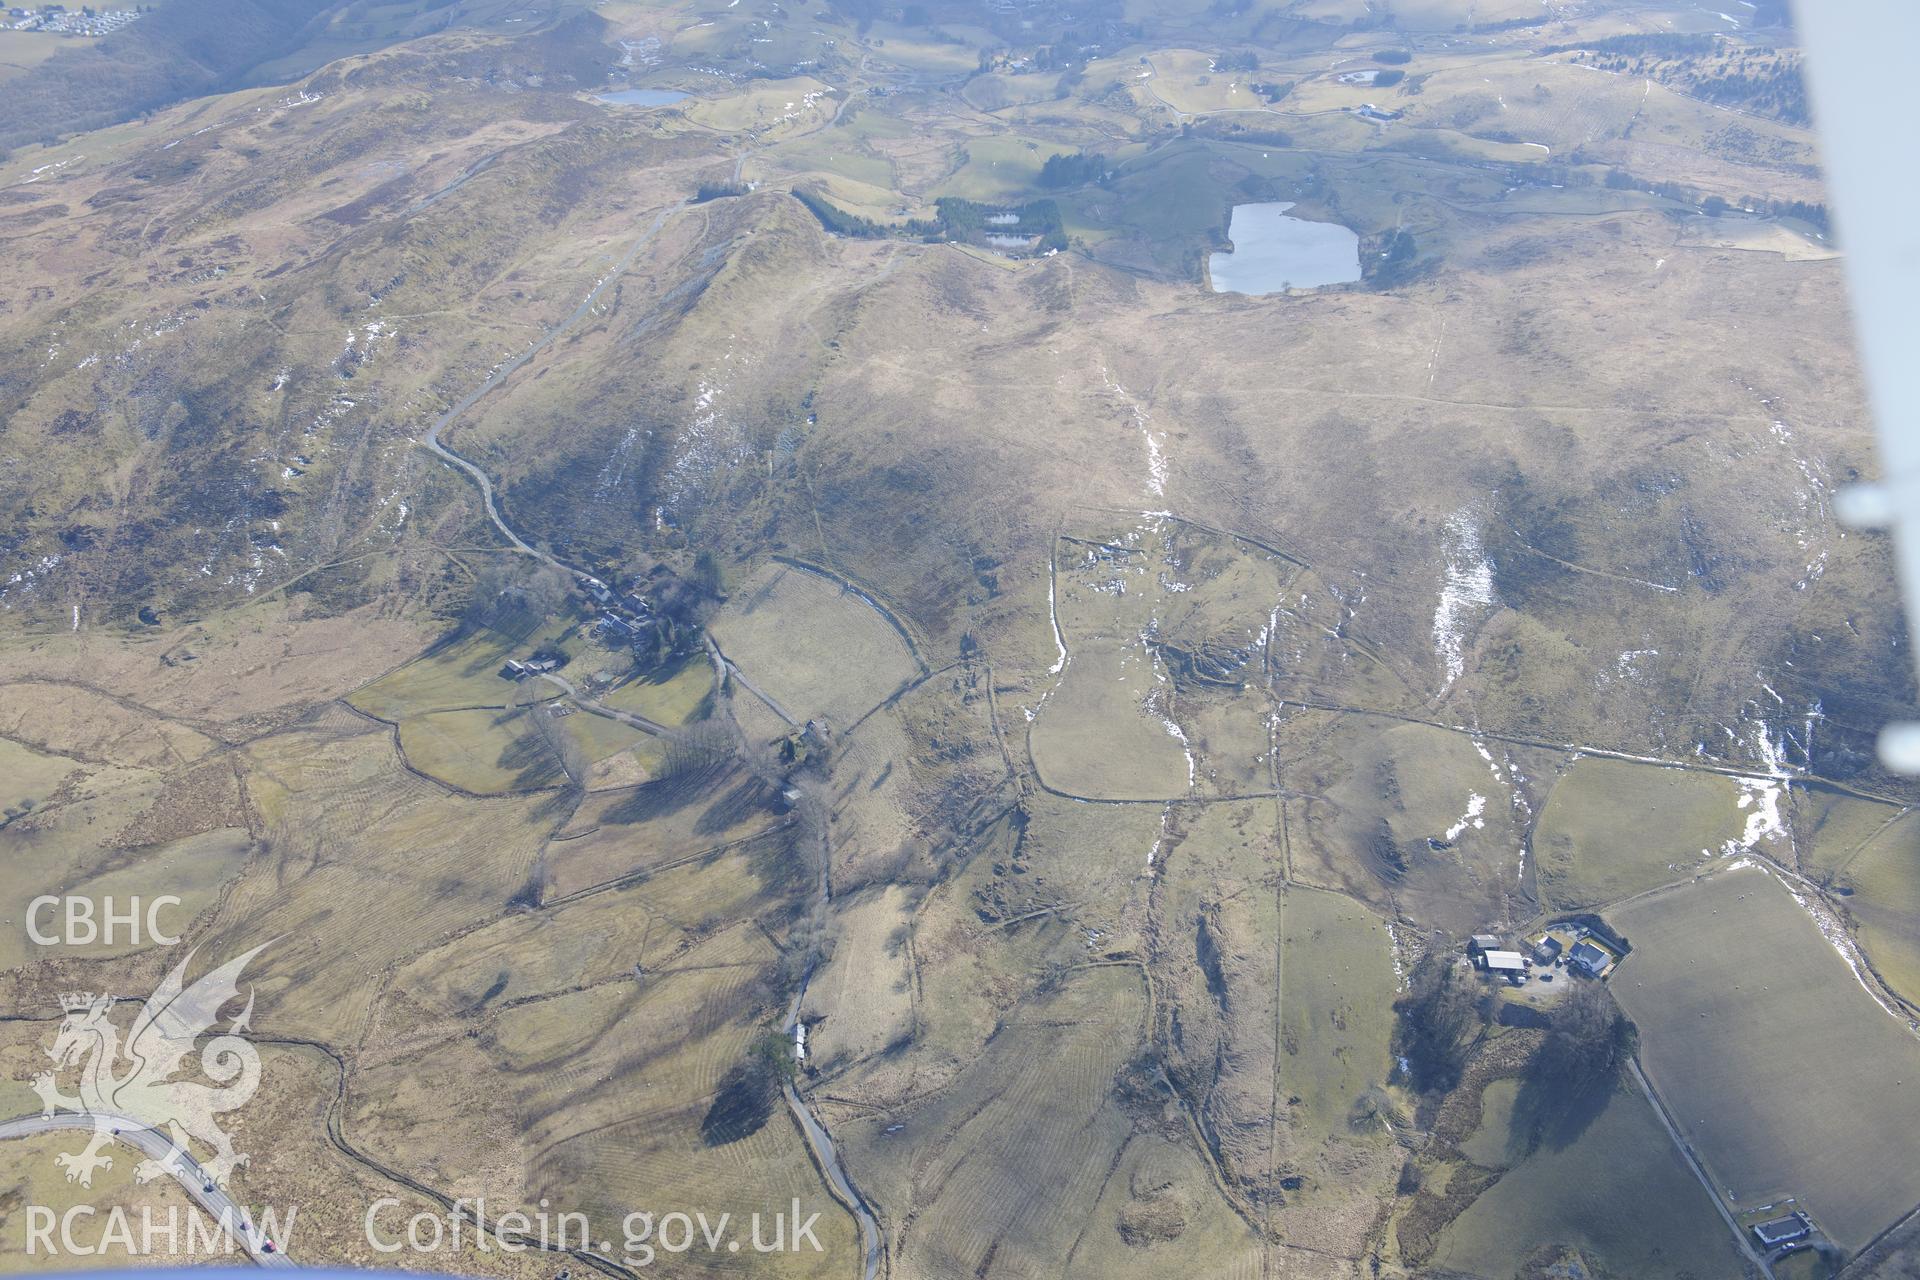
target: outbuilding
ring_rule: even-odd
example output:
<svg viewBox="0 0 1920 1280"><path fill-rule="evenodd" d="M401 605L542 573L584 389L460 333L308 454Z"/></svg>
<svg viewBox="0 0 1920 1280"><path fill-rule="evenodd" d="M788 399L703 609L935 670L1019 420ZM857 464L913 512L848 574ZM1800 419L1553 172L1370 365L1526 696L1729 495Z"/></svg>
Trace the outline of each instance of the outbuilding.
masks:
<svg viewBox="0 0 1920 1280"><path fill-rule="evenodd" d="M1488 971L1499 974L1524 974L1529 963L1519 952L1504 950L1488 950L1483 953L1483 964Z"/></svg>

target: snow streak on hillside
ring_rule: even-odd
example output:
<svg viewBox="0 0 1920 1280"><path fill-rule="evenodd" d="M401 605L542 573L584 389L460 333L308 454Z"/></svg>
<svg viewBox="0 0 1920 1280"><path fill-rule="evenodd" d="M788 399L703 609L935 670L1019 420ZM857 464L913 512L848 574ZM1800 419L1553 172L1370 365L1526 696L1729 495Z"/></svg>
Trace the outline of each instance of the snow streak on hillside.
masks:
<svg viewBox="0 0 1920 1280"><path fill-rule="evenodd" d="M1470 513L1463 508L1448 519L1444 528L1445 568L1438 604L1433 617L1432 631L1436 650L1446 673L1443 689L1452 685L1464 671L1465 645L1473 626L1495 602L1491 561L1486 558L1479 533Z"/></svg>

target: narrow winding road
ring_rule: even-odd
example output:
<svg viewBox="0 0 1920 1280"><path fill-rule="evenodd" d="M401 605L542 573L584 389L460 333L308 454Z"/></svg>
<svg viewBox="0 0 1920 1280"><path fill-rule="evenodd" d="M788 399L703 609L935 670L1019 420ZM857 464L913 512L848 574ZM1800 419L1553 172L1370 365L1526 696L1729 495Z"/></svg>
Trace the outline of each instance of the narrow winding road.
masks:
<svg viewBox="0 0 1920 1280"><path fill-rule="evenodd" d="M863 1280L877 1280L882 1263L882 1232L878 1221L865 1200L846 1173L831 1135L810 1110L790 1079L781 1081L783 1095L834 1192L854 1216L861 1229L864 1251ZM792 1043L800 1022L800 1010L813 975L814 965L810 960L782 1025L782 1034ZM824 862L821 877L822 898L831 898Z"/></svg>
<svg viewBox="0 0 1920 1280"><path fill-rule="evenodd" d="M268 1241L238 1203L234 1201L223 1186L210 1182L196 1158L183 1148L168 1167L192 1200L218 1223L226 1221L235 1224L235 1238L259 1266L289 1268L295 1265L277 1243L271 1253L266 1248ZM168 1134L134 1118L110 1113L64 1112L23 1116L0 1124L0 1140L70 1130L94 1132L99 1119L114 1127L114 1139L156 1161L164 1161L175 1148Z"/></svg>
<svg viewBox="0 0 1920 1280"><path fill-rule="evenodd" d="M423 439L423 444L442 460L466 473L480 490L487 515L504 537L519 551L538 558L577 579L589 576L529 544L504 520L497 507L495 489L491 478L479 467L441 443L440 436L446 428L536 356L589 315L605 290L623 275L628 266L671 216L688 208L685 204L662 209L610 270L563 321L523 351L494 369L478 386L435 419Z"/></svg>
<svg viewBox="0 0 1920 1280"><path fill-rule="evenodd" d="M478 402L589 315L605 290L622 276L629 265L672 216L690 207L685 204L662 210L609 271L562 322L522 352L497 367L479 385L435 419L421 442L435 455L466 474L479 488L488 518L514 548L583 581L591 576L529 543L505 521L498 508L494 483L484 470L440 442L442 433ZM782 1085L785 1099L836 1196L848 1207L860 1226L864 1246L863 1279L877 1280L882 1260L882 1234L878 1222L846 1172L832 1138L791 1083ZM545 676L586 709L663 736L674 736L672 731L656 723L581 697L568 681L550 674ZM753 686L741 670L719 654L709 638L709 649L744 685L791 725L796 722L776 702ZM794 1000L785 1031L790 1036L806 986L804 979ZM267 1262L283 1255L263 1255Z"/></svg>

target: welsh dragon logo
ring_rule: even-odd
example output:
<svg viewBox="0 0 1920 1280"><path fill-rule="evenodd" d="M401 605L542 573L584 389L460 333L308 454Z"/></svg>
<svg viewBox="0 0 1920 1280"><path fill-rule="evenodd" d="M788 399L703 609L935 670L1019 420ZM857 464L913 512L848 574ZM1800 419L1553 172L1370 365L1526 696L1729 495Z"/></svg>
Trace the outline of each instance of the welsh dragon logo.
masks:
<svg viewBox="0 0 1920 1280"><path fill-rule="evenodd" d="M180 1171L179 1159L193 1137L217 1152L199 1168L207 1178L222 1185L249 1157L236 1151L216 1117L243 1106L256 1091L262 1074L258 1051L239 1034L247 1029L253 1012L253 993L249 988L245 1008L220 1032L198 1047L198 1067L214 1084L177 1078L202 1036L212 1031L223 1007L239 997L238 976L265 943L185 986L184 979L191 951L147 999L125 1034L109 1017L115 998L88 993L61 996L65 1016L49 1053L57 1070L39 1073L32 1086L43 1102L42 1114L75 1113L91 1118L94 1132L84 1150L55 1156L68 1181L90 1187L95 1170L112 1167L113 1157L106 1152L120 1127L166 1129L173 1145L164 1158L143 1160L134 1172L141 1183ZM78 1067L78 1097L59 1092L57 1073Z"/></svg>

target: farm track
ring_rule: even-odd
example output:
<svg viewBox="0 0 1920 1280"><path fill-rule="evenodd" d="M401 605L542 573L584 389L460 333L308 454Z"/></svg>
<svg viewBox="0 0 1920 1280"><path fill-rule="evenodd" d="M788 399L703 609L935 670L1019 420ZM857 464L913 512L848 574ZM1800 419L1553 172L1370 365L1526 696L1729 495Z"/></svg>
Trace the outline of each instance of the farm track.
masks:
<svg viewBox="0 0 1920 1280"><path fill-rule="evenodd" d="M550 672L543 672L541 678L559 687L569 700L590 713L614 720L656 736L672 740L682 740L684 736L674 729L642 716L617 709L595 699L581 694L568 680Z"/></svg>
<svg viewBox="0 0 1920 1280"><path fill-rule="evenodd" d="M939 668L923 671L919 676L905 681L879 702L862 714L844 732L843 736L849 736L873 716L896 705L902 698L924 685L936 676L966 666L966 659L958 659Z"/></svg>
<svg viewBox="0 0 1920 1280"><path fill-rule="evenodd" d="M1297 697L1275 697L1279 705L1332 713L1382 718L1439 729L1473 738L1521 746L1750 780L1830 788L1861 799L1903 808L1908 806L1900 799L1829 779L1798 775L1781 775L1763 770L1638 754L1616 749L1571 742L1559 742L1496 730L1481 729L1393 711Z"/></svg>
<svg viewBox="0 0 1920 1280"><path fill-rule="evenodd" d="M799 728L801 723L778 702L754 684L748 676L722 652L709 633L702 636L717 666L725 670L770 710L790 727Z"/></svg>

